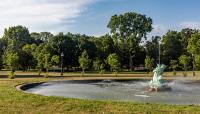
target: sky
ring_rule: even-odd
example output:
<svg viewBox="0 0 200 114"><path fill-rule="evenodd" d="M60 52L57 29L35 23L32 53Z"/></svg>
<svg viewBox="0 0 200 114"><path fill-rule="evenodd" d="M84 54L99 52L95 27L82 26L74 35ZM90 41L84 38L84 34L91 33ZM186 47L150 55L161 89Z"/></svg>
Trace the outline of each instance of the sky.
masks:
<svg viewBox="0 0 200 114"><path fill-rule="evenodd" d="M200 7L200 0L1 0L0 7L0 35L4 35L3 34L4 29L13 26L22 25L28 28L30 32L40 32L47 31L51 32L55 34L59 32L65 32L79 33L89 35L100 36L109 33L109 28L108 30L107 25L112 15L125 13L126 12L134 12L144 14L148 17L151 17L153 20L153 31L148 36L157 35L162 35L169 30L180 30L183 28L200 28L200 13L199 15Z"/></svg>

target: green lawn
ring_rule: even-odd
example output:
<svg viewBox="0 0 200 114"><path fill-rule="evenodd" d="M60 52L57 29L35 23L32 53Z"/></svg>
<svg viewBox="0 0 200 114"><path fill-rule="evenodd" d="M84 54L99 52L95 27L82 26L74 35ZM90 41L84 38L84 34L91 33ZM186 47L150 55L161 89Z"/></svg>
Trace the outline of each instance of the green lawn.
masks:
<svg viewBox="0 0 200 114"><path fill-rule="evenodd" d="M169 114L167 113L176 114L184 114L200 113L200 107L198 106L186 106L170 105L158 104L136 103L123 102L103 101L84 100L67 98L55 97L49 97L38 95L31 94L16 90L16 86L20 84L27 83L44 81L55 80L61 80L58 78L51 78L47 79L41 78L19 78L12 80L7 79L3 78L5 79L0 79L0 114L55 114L63 113L68 114L83 114L87 113L91 114L98 113L102 114L106 113L111 114L126 114L133 113L138 114L142 113L147 114L159 114L164 113ZM61 79L89 79L87 78L72 78L67 77Z"/></svg>
<svg viewBox="0 0 200 114"><path fill-rule="evenodd" d="M153 76L153 73L149 74L146 73L148 72L120 72L116 75L119 77L149 77ZM88 77L116 77L114 73L112 72L106 72L103 74L101 74L97 72L93 71L90 71L85 73L85 75ZM14 73L18 76L16 77L38 77L38 72L36 71L27 71L25 72L21 71L17 71ZM80 77L81 72L65 72L64 75L64 77ZM60 72L49 72L49 75L53 77L55 77L60 76ZM165 77L174 77L173 74L173 72L164 72L163 75ZM0 78L2 77L6 77L9 71L0 71ZM184 77L183 76L184 71L177 71L176 76L180 77ZM196 77L200 77L200 71L195 71ZM192 75L192 71L188 71L187 74L188 77L191 77ZM45 75L45 72L44 72L42 73L41 74L41 75Z"/></svg>

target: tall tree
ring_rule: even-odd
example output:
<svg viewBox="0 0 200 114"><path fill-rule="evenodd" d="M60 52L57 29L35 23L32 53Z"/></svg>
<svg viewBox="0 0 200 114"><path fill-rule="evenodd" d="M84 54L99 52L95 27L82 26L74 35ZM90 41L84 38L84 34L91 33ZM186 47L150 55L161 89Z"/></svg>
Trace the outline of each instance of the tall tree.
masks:
<svg viewBox="0 0 200 114"><path fill-rule="evenodd" d="M145 61L145 66L149 71L149 72L153 70L154 60L154 59L149 56L146 56Z"/></svg>
<svg viewBox="0 0 200 114"><path fill-rule="evenodd" d="M3 58L6 47L6 44L4 40L2 39L0 39L0 69L4 68L3 67Z"/></svg>
<svg viewBox="0 0 200 114"><path fill-rule="evenodd" d="M196 55L194 59L195 59L195 63L194 63L196 68L199 70L200 68L200 55Z"/></svg>
<svg viewBox="0 0 200 114"><path fill-rule="evenodd" d="M45 42L49 41L53 36L54 35L49 32L41 32L40 35L41 40Z"/></svg>
<svg viewBox="0 0 200 114"><path fill-rule="evenodd" d="M196 34L192 34L190 39L189 40L188 44L187 49L190 54L200 54L200 33L194 33Z"/></svg>
<svg viewBox="0 0 200 114"><path fill-rule="evenodd" d="M33 42L32 41L32 40L30 36L28 28L21 26L13 26L15 27L10 27L7 29L5 29L4 33L3 38L7 43L8 45L11 44L17 48L17 49L22 48L25 44Z"/></svg>
<svg viewBox="0 0 200 114"><path fill-rule="evenodd" d="M82 76L83 76L85 72L85 68L86 70L89 66L89 62L90 63L89 57L86 50L85 49L79 58L79 62L80 66L82 69Z"/></svg>
<svg viewBox="0 0 200 114"><path fill-rule="evenodd" d="M188 53L187 49L189 41L193 34L198 33L198 31L194 29L186 28L184 30L183 28L180 32L181 38L180 42L181 41L182 48L181 52L183 53L181 54L187 54Z"/></svg>
<svg viewBox="0 0 200 114"><path fill-rule="evenodd" d="M27 44L23 46L21 53L22 57L20 57L21 64L22 66L21 67L25 70L29 69L30 68L35 68L36 64L35 62L36 62L33 55L34 52L36 47L38 47L34 44L30 45L31 44Z"/></svg>
<svg viewBox="0 0 200 114"><path fill-rule="evenodd" d="M100 37L94 39L93 41L97 49L96 54L99 59L101 59L101 61L106 60L107 56L112 53L115 53L116 50L113 39L107 34L105 35L104 35Z"/></svg>
<svg viewBox="0 0 200 114"><path fill-rule="evenodd" d="M52 53L55 55L61 55L62 52L64 55L63 60L64 60L63 62L65 68L66 66L68 71L69 67L75 66L79 66L77 65L78 63L78 55L79 57L78 53L79 49L78 51L78 42L74 41L71 36L64 34L59 34L57 35L56 35L52 38L49 40L48 44L52 49Z"/></svg>
<svg viewBox="0 0 200 114"><path fill-rule="evenodd" d="M159 55L159 48L158 50L159 46L159 40L162 38L158 36L154 36L156 37L152 37L152 39L146 42L145 46L146 54L151 57L154 58L157 63L158 63Z"/></svg>
<svg viewBox="0 0 200 114"><path fill-rule="evenodd" d="M111 29L111 31L113 39L118 43L115 44L120 44L122 45L122 49L121 51L125 53L126 48L128 50L129 62L130 70L133 70L133 58L136 52L137 47L138 47L140 42L143 37L146 37L146 34L152 30L152 19L143 15L136 13L132 12L128 12L120 15L116 15L112 16L109 22L107 27Z"/></svg>
<svg viewBox="0 0 200 114"><path fill-rule="evenodd" d="M183 64L183 68L185 71L184 76L187 76L188 64L189 66L190 58L186 55L181 55L179 58L179 62L182 66Z"/></svg>
<svg viewBox="0 0 200 114"><path fill-rule="evenodd" d="M170 64L170 60L178 60L179 56L180 57L182 49L181 44L181 40L180 42L181 37L179 33L176 31L168 31L163 37L163 38L161 46L161 51L162 49L161 53L162 51L161 55L162 59L161 57L162 62L164 62L164 64L168 65Z"/></svg>
<svg viewBox="0 0 200 114"><path fill-rule="evenodd" d="M112 71L116 72L119 71L120 67L120 64L118 55L115 53L114 54L110 54L107 58L107 61L110 66L111 70Z"/></svg>
<svg viewBox="0 0 200 114"><path fill-rule="evenodd" d="M173 72L173 76L177 75L176 74L176 71L178 67L178 61L176 60L170 60L170 68Z"/></svg>
<svg viewBox="0 0 200 114"><path fill-rule="evenodd" d="M14 52L11 50L7 50L6 53L5 58L5 62L8 67L10 70L10 71L9 75L8 75L10 79L14 79L15 77L15 73L14 75L15 71L16 70L17 70L19 63L19 58L18 53Z"/></svg>

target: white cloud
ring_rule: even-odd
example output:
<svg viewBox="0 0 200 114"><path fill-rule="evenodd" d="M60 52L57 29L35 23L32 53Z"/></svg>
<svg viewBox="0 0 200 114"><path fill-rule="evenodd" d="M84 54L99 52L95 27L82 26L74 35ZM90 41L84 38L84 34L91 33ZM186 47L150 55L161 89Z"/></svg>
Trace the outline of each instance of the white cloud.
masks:
<svg viewBox="0 0 200 114"><path fill-rule="evenodd" d="M72 26L71 23L73 23L77 17L79 17L81 13L87 9L88 5L89 5L95 1L93 0L1 0L0 9L1 13L0 14L0 33L2 36L3 30L3 29L11 26L22 25L27 27L32 31L44 31L57 32L62 31L64 32L69 29L70 26Z"/></svg>
<svg viewBox="0 0 200 114"><path fill-rule="evenodd" d="M181 22L180 25L181 28L186 28L199 29L200 27L200 22L194 21L184 21L186 22Z"/></svg>

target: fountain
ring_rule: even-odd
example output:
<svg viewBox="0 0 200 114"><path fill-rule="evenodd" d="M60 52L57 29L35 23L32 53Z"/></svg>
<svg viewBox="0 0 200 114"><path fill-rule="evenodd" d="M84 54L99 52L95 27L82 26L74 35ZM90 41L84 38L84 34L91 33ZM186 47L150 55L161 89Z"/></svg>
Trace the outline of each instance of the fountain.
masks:
<svg viewBox="0 0 200 114"><path fill-rule="evenodd" d="M59 96L69 98L89 99L94 100L107 100L135 102L154 103L174 104L189 105L195 104L199 105L200 103L200 81L189 80L183 79L170 80L165 82L163 82L161 75L156 75L149 85L149 80L142 80L144 79L136 80L137 79L131 80L110 80L76 80L56 81L52 81L38 84L36 83L26 85L19 87L23 90L27 92L48 96ZM153 88L155 88L159 91L165 90L164 92L156 92L150 92L146 90L147 86L151 86L152 90L153 91ZM170 91L165 91L170 89L165 85L170 85L168 86L173 87ZM161 65L158 69L162 68L161 73L163 70L164 66Z"/></svg>
<svg viewBox="0 0 200 114"><path fill-rule="evenodd" d="M162 64L163 65L159 64L157 66L153 71L154 72L153 79L151 80L149 84L148 91L157 91L155 92L162 91L167 91L171 90L171 86L170 88L165 82L164 84L164 80L162 78L162 74L164 70L166 67L166 66Z"/></svg>

